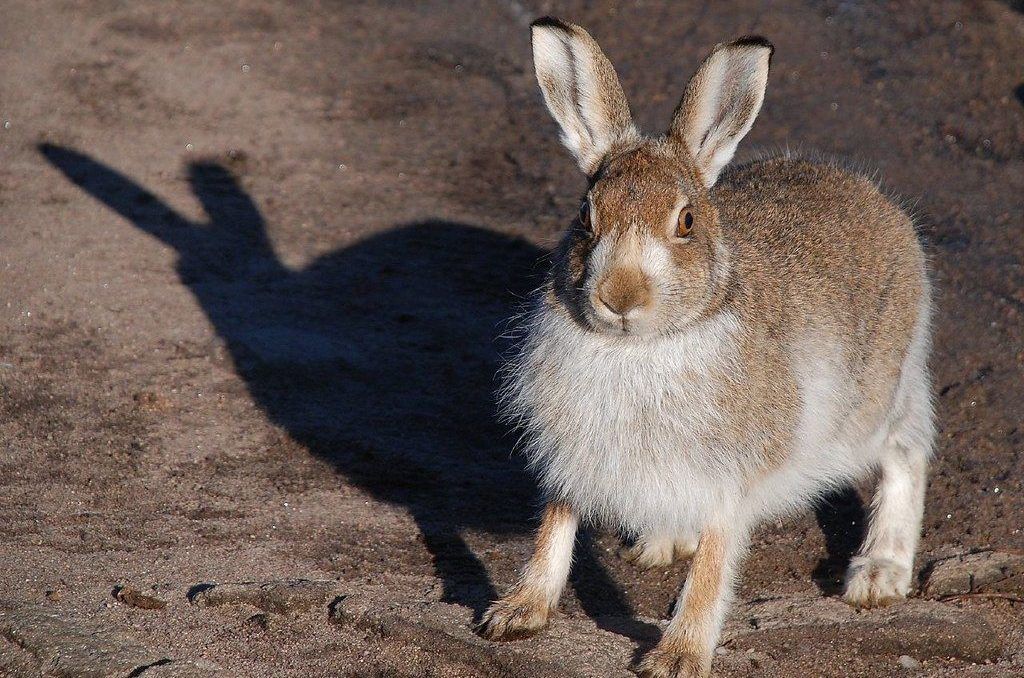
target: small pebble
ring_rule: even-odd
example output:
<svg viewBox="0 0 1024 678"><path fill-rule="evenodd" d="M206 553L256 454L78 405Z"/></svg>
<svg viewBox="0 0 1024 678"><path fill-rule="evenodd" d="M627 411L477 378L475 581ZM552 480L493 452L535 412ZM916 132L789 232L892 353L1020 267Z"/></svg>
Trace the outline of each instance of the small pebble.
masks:
<svg viewBox="0 0 1024 678"><path fill-rule="evenodd" d="M258 613L253 615L246 620L246 624L264 631L269 630L270 626L270 619L267 613Z"/></svg>
<svg viewBox="0 0 1024 678"><path fill-rule="evenodd" d="M120 586L114 589L113 594L116 599L121 602L132 607L150 610L157 610L166 608L167 602L152 596L143 593L129 586Z"/></svg>
<svg viewBox="0 0 1024 678"><path fill-rule="evenodd" d="M921 663L914 658L908 655L903 655L899 657L898 662L901 667L908 669L916 669L921 667Z"/></svg>

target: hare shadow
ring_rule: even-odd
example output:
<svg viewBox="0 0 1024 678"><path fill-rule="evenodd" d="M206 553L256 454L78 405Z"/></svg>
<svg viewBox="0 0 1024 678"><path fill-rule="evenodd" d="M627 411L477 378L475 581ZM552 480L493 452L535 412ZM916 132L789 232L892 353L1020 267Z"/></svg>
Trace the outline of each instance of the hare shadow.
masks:
<svg viewBox="0 0 1024 678"><path fill-rule="evenodd" d="M177 272L225 343L236 371L265 415L315 456L329 461L348 480L382 501L406 508L415 521L444 588L444 600L471 607L478 616L497 595L484 566L464 540L464 531L483 531L501 538L520 533L531 525L540 502L533 482L512 450L516 435L495 420L494 375L509 340L497 338L522 297L537 283L536 264L543 252L525 241L466 224L429 220L400 226L324 256L300 271L285 266L272 248L261 213L228 170L213 162L190 164L188 181L210 220L205 223L190 222L126 176L74 150L44 143L38 151L74 184L177 253ZM582 541L579 557L588 574L577 594L587 614L631 612L587 540Z"/></svg>
<svg viewBox="0 0 1024 678"><path fill-rule="evenodd" d="M863 541L867 519L867 515L863 501L855 488L851 487L831 493L823 498L815 508L815 518L825 538L827 556L819 561L811 575L823 595L836 595L842 592L844 575L849 562Z"/></svg>

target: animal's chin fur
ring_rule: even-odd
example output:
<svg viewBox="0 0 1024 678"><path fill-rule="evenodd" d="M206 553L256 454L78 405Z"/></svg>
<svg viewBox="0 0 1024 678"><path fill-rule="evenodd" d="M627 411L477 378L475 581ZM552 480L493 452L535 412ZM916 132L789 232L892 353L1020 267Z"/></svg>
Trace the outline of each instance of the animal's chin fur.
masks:
<svg viewBox="0 0 1024 678"><path fill-rule="evenodd" d="M601 317L592 309L576 316L586 319L580 329L585 332L599 335L611 341L616 339L631 340L650 340L667 337L676 334L686 333L700 313L694 312L681 312L669 322L658 312L651 312L640 318L626 321L625 327L621 321L617 323Z"/></svg>
<svg viewBox="0 0 1024 678"><path fill-rule="evenodd" d="M618 340L627 341L638 341L651 340L671 334L675 331L655 323L627 323L625 327L608 323L604 321L598 320L592 322L587 331L612 341Z"/></svg>
<svg viewBox="0 0 1024 678"><path fill-rule="evenodd" d="M589 318L589 325L588 330L596 334L604 336L610 339L618 338L625 339L640 339L661 335L661 329L651 322L627 321L624 325L622 322L614 323L597 317L591 314Z"/></svg>

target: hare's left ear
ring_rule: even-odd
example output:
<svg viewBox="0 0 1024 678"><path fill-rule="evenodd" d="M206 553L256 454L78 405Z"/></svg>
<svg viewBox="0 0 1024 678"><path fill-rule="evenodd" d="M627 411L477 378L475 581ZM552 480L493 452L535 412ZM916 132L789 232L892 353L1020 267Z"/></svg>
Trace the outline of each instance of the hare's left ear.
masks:
<svg viewBox="0 0 1024 678"><path fill-rule="evenodd" d="M549 110L561 128L561 140L574 156L581 169L589 176L596 171L607 154L616 144L632 142L639 138L625 96L613 67L594 39L582 27L547 16L531 24L533 52L536 76Z"/></svg>
<svg viewBox="0 0 1024 678"><path fill-rule="evenodd" d="M690 81L673 117L668 135L683 144L695 162L706 187L714 186L721 171L731 160L738 144L751 128L764 100L770 60L775 47L763 37L751 36L726 44L719 44L702 63Z"/></svg>

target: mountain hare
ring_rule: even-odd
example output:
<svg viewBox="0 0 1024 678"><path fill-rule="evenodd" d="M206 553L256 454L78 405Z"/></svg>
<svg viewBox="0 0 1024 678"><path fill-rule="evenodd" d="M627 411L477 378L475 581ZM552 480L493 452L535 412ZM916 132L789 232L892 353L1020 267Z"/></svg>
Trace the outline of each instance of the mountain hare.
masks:
<svg viewBox="0 0 1024 678"><path fill-rule="evenodd" d="M567 579L579 520L612 525L635 538L638 561L658 565L680 553L694 556L672 618L659 644L640 663L643 676L706 676L752 528L760 521L806 506L823 493L878 471L880 478L866 540L846 573L845 600L858 607L881 605L908 594L934 430L927 361L931 304L925 259L910 218L883 196L871 180L834 167L786 157L759 161L722 173L762 107L773 46L760 36L716 46L689 82L666 135L650 139L638 133L615 71L592 37L578 26L546 17L531 25L535 70L547 106L561 128L561 137L590 181L579 214L555 253L552 270L528 319L523 347L510 366L505 406L527 431L528 451L548 499L534 552L519 583L487 611L478 630L485 637L502 641L530 635L544 627Z"/></svg>

